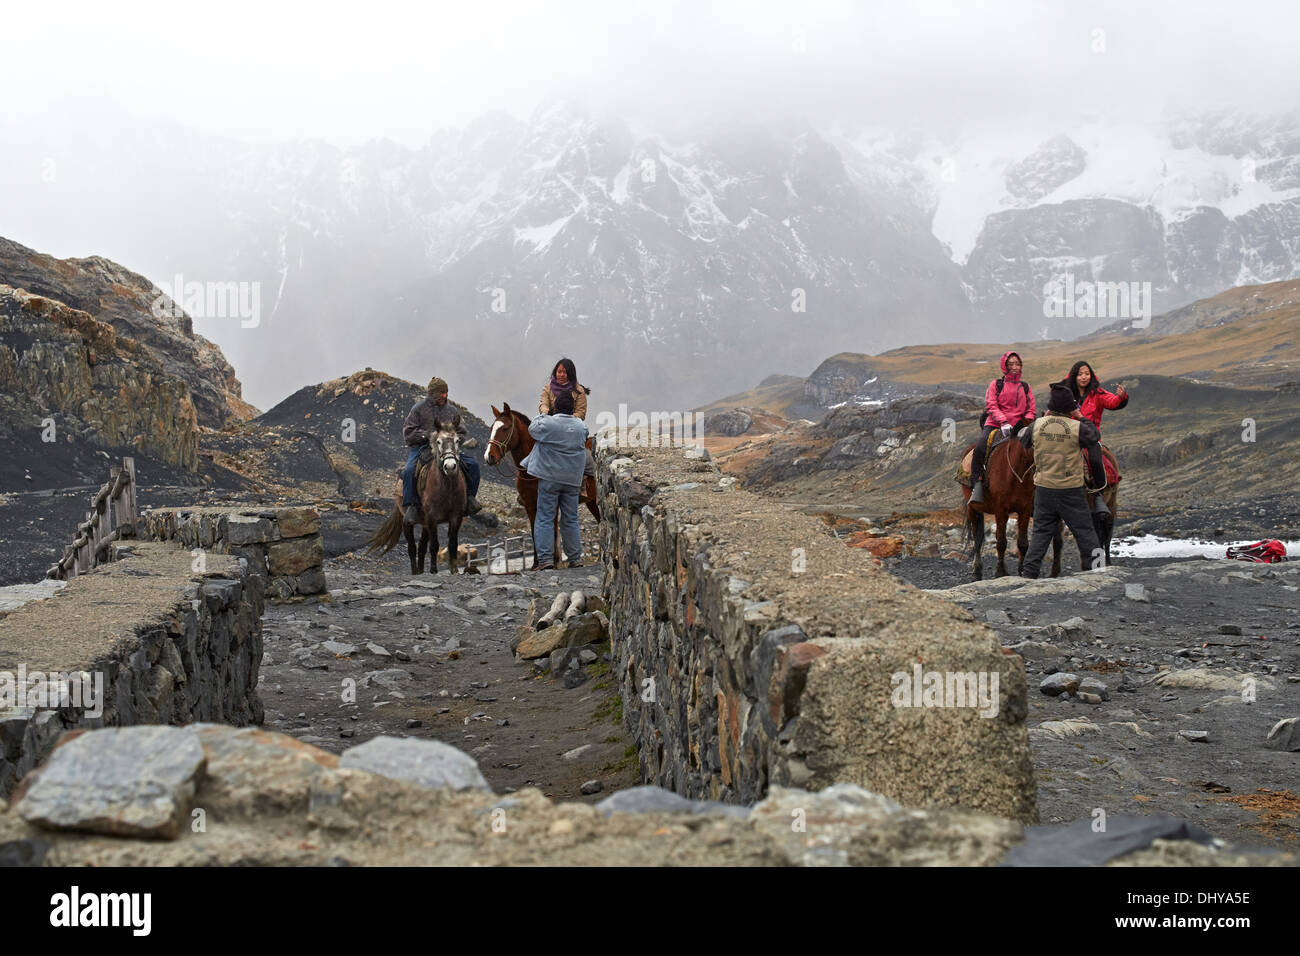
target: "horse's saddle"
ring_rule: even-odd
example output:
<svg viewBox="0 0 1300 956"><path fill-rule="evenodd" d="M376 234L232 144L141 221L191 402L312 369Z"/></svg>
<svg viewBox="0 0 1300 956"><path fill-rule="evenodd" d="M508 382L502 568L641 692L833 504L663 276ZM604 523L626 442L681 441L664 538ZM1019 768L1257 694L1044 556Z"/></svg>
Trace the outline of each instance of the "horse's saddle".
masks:
<svg viewBox="0 0 1300 956"><path fill-rule="evenodd" d="M1115 485L1123 478L1118 470L1117 461L1109 448L1102 443L1103 461L1108 485ZM969 486L974 443L965 452L960 462L956 477L959 483ZM987 463L994 448L1004 441L1014 439L1015 433L1004 437L1000 430L995 430L988 436L985 459ZM1080 450L1084 456L1085 474L1091 472L1086 451Z"/></svg>
<svg viewBox="0 0 1300 956"><path fill-rule="evenodd" d="M1111 486L1115 485L1123 479L1118 470L1117 461L1108 447L1102 444L1102 454L1107 484ZM1087 459L1087 455L1084 451L1085 474L1090 474L1091 466Z"/></svg>
<svg viewBox="0 0 1300 956"><path fill-rule="evenodd" d="M434 460L434 454L431 445L426 445L422 448L417 460L415 474L416 487L418 488L422 486L423 477Z"/></svg>
<svg viewBox="0 0 1300 956"><path fill-rule="evenodd" d="M432 447L426 444L422 449L417 459L415 474L415 479L417 483L417 487L422 476L432 462L434 457ZM404 472L404 467L398 467L395 472L400 479Z"/></svg>
<svg viewBox="0 0 1300 956"><path fill-rule="evenodd" d="M969 486L973 454L975 446L973 443L965 452L960 462L956 480ZM994 448L1003 442L1014 437L1014 432L1009 436L1004 436L999 428L991 432L987 438L985 460L987 462Z"/></svg>

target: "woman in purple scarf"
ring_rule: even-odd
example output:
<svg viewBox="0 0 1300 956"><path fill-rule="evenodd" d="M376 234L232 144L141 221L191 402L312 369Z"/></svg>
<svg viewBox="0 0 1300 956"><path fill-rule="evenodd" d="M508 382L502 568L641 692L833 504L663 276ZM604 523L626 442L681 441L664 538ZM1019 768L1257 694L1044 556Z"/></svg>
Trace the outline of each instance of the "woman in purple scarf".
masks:
<svg viewBox="0 0 1300 956"><path fill-rule="evenodd" d="M545 415L553 414L555 398L559 395L567 392L573 396L574 406L573 416L578 419L585 420L589 390L578 382L575 365L571 359L564 357L555 364L549 383L542 388L539 403L539 413ZM589 447L586 453L586 464L584 475L594 476L594 461Z"/></svg>
<svg viewBox="0 0 1300 956"><path fill-rule="evenodd" d="M574 417L585 421L588 389L578 383L574 362L566 357L560 359L554 367L549 383L542 389L539 402L539 414L553 414L554 399L561 393L571 393L574 399Z"/></svg>

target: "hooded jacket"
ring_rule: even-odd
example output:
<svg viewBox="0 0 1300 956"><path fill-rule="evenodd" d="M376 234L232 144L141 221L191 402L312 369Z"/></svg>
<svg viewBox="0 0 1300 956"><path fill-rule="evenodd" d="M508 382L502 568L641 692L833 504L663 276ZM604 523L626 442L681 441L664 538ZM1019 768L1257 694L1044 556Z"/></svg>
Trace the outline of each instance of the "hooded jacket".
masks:
<svg viewBox="0 0 1300 956"><path fill-rule="evenodd" d="M1067 378L1076 400L1079 404L1079 412L1082 417L1088 419L1099 429L1103 411L1107 409L1116 410L1124 408L1128 403L1128 394L1121 397L1102 388L1092 363L1087 361L1079 361L1073 365ZM1092 379L1088 388L1081 393L1077 385L1077 373L1086 364L1092 371Z"/></svg>
<svg viewBox="0 0 1300 956"><path fill-rule="evenodd" d="M1018 374L1014 379L1007 372L1007 363L1012 354L1019 358L1019 352L1008 351L1002 355L1000 366L1002 373L1002 386L1000 390L996 379L989 384L985 394L986 426L1016 425L1022 419L1036 419L1036 406L1032 388L1022 381Z"/></svg>

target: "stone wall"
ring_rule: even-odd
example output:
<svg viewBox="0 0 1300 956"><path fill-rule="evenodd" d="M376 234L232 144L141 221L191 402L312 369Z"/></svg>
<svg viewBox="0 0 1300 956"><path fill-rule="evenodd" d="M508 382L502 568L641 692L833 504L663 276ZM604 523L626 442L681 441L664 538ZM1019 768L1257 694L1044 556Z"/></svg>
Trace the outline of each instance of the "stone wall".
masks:
<svg viewBox="0 0 1300 956"><path fill-rule="evenodd" d="M492 794L471 756L431 739L376 737L337 756L290 737L257 729L197 724L186 727L138 727L65 734L47 765L26 778L7 808L0 798L0 866L420 866L968 866L1056 864L1154 866L1295 866L1296 855L1234 852L1173 817L1110 817L1107 838L1100 841L1087 822L1027 829L1015 821L967 810L912 809L848 783L814 792L776 787L752 808L686 799L653 786L622 790L596 804L551 802L534 786L504 795Z"/></svg>
<svg viewBox="0 0 1300 956"><path fill-rule="evenodd" d="M324 554L319 513L310 507L264 508L214 507L172 508L147 511L141 516L138 533L141 538L173 542L184 549L231 555L246 560L251 574L261 577L268 600L277 602L326 593L327 586L323 568Z"/></svg>
<svg viewBox="0 0 1300 956"><path fill-rule="evenodd" d="M72 580L53 597L28 603L0 619L0 796L10 792L18 780L47 757L62 732L69 729L208 721L240 725L261 723L264 711L256 690L262 653L263 582L230 556L210 555L205 573L194 572L190 555L163 544L139 542L116 545L116 559ZM54 675L81 675L82 687L102 687L102 695L31 696L33 687L50 685Z"/></svg>
<svg viewBox="0 0 1300 956"><path fill-rule="evenodd" d="M624 715L638 748L643 779L685 795L746 804L762 798L772 785L820 790L837 783L854 783L913 807L967 807L1022 821L1037 820L1036 793L1026 729L1027 699L1023 660L1004 654L994 632L951 603L927 595L887 574L876 559L833 538L819 520L743 490L694 450L603 448L597 453L602 545L615 670L621 683ZM993 708L962 698L982 685ZM929 695L936 673L943 688L937 697Z"/></svg>

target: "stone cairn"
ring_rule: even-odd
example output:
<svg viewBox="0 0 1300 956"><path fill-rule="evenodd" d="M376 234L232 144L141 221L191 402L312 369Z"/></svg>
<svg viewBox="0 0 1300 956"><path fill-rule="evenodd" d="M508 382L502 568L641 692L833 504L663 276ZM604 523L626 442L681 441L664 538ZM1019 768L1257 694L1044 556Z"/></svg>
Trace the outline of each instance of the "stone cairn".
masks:
<svg viewBox="0 0 1300 956"><path fill-rule="evenodd" d="M550 672L571 688L581 685L589 678L582 668L601 659L599 647L609 640L608 607L603 598L575 590L558 592L545 612L542 598L535 598L530 605L526 623L519 627L510 645L519 660L532 660L538 673Z"/></svg>

